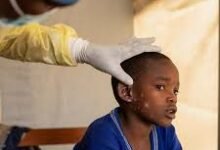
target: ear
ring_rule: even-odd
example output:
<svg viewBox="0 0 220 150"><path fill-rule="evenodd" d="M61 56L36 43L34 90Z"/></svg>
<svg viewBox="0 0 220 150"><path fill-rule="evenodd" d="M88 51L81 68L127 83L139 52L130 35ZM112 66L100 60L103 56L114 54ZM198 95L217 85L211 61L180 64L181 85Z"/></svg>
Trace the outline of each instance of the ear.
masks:
<svg viewBox="0 0 220 150"><path fill-rule="evenodd" d="M127 102L132 102L133 98L132 93L131 86L123 84L124 83L118 83L117 89L119 97L123 100Z"/></svg>

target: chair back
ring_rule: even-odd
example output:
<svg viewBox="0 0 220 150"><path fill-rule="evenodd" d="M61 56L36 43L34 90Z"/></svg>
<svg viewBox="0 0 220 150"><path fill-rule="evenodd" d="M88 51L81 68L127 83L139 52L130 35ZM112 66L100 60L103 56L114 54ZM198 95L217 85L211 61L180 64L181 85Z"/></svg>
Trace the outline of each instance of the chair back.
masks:
<svg viewBox="0 0 220 150"><path fill-rule="evenodd" d="M79 142L86 130L86 127L78 127L74 128L55 128L37 129L30 129L22 138L19 144L18 143L18 147L25 147L34 146L45 145L64 144L73 144Z"/></svg>

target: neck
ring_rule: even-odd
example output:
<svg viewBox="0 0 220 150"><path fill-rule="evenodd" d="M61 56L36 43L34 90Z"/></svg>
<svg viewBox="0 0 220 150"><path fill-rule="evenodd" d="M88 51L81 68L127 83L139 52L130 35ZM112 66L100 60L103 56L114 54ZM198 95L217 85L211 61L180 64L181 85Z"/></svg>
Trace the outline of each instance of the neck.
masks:
<svg viewBox="0 0 220 150"><path fill-rule="evenodd" d="M120 119L122 126L122 130L124 134L128 140L130 144L134 147L136 148L134 149L140 149L137 147L144 147L146 150L146 147L150 148L150 135L153 125L154 124L144 122L144 121L140 119L137 115L130 111L128 111L121 109L119 112Z"/></svg>

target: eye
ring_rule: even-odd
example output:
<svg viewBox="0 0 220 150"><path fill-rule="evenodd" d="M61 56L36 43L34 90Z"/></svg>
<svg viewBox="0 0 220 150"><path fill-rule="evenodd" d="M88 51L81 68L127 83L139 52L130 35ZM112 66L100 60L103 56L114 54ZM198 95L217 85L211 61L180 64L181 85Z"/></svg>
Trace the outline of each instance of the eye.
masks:
<svg viewBox="0 0 220 150"><path fill-rule="evenodd" d="M165 89L165 85L156 85L156 88L159 90L164 90Z"/></svg>
<svg viewBox="0 0 220 150"><path fill-rule="evenodd" d="M178 89L174 89L174 94L177 95L178 95L179 91Z"/></svg>

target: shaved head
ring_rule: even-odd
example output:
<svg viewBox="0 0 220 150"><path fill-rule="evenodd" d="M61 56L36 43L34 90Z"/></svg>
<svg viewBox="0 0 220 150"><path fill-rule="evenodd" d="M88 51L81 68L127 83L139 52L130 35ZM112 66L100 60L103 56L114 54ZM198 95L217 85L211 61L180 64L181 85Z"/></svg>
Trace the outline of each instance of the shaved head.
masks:
<svg viewBox="0 0 220 150"><path fill-rule="evenodd" d="M131 76L134 82L142 78L140 77L145 74L149 71L151 71L151 70L152 63L155 63L161 60L166 60L172 62L168 57L163 54L156 52L146 52L141 54L140 54L129 59L128 59L121 63L121 66L125 72ZM117 89L118 83L122 83L119 80L113 77L112 78L112 87L114 95L117 101L119 102L120 99L118 95Z"/></svg>

